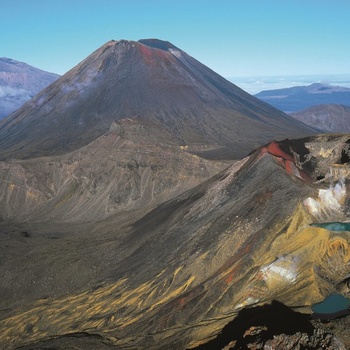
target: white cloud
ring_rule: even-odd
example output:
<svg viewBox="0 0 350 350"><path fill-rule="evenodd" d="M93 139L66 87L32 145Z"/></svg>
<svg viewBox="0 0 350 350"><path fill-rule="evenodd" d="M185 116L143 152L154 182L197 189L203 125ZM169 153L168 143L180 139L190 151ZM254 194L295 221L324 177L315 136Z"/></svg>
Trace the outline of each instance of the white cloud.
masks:
<svg viewBox="0 0 350 350"><path fill-rule="evenodd" d="M10 86L1 86L0 84L0 98L12 97L16 97L31 96L29 91L25 90L25 89L9 87Z"/></svg>
<svg viewBox="0 0 350 350"><path fill-rule="evenodd" d="M232 77L227 79L244 90L249 93L253 95L265 90L272 90L276 89L289 88L295 86L305 86L309 85L313 83L324 83L333 85L337 86L341 86L350 88L350 74L343 75L311 75L289 76L282 76L248 77Z"/></svg>

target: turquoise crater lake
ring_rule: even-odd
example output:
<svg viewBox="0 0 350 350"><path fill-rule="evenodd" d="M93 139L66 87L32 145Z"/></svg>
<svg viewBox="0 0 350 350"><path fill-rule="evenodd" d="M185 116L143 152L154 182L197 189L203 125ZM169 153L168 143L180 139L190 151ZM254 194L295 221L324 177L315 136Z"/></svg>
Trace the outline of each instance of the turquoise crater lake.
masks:
<svg viewBox="0 0 350 350"><path fill-rule="evenodd" d="M333 314L346 310L348 310L350 306L350 300L342 295L340 294L331 294L323 301L321 303L315 304L312 307L313 312L317 314Z"/></svg>
<svg viewBox="0 0 350 350"><path fill-rule="evenodd" d="M331 231L350 231L350 222L326 222L324 223L314 223L309 226L312 226L317 227L324 228Z"/></svg>

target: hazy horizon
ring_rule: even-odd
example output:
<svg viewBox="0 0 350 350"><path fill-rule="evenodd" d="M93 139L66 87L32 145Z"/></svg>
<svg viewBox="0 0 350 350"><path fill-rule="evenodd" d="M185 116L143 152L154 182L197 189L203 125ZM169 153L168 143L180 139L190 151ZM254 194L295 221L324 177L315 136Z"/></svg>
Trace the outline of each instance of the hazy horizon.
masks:
<svg viewBox="0 0 350 350"><path fill-rule="evenodd" d="M307 75L291 75L269 76L264 76L228 77L227 79L247 92L254 95L262 91L288 88L296 86L307 86L316 83L321 83L336 86L340 86L350 88L350 74L313 74Z"/></svg>

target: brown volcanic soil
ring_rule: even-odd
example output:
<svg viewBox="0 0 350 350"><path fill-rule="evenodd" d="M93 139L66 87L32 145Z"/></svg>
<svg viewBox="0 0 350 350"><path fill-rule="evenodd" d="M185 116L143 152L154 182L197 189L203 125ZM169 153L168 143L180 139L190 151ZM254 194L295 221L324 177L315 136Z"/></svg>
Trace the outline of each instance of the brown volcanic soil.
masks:
<svg viewBox="0 0 350 350"><path fill-rule="evenodd" d="M337 136L333 135L269 144L203 183L162 204L152 207L117 212L100 221L69 223L70 217L59 222L47 220L39 221L35 210L22 219L6 219L1 224L1 296L1 329L0 342L3 348L14 348L22 346L42 348L74 346L79 349L88 349L88 338L98 349L107 346L123 349L180 349L191 348L210 341L246 307L265 305L275 299L290 307L308 306L336 290L345 294L349 292L344 280L349 272L350 250L349 232L334 232L308 225L314 221L345 221L349 200L348 190L342 197L340 210L329 207L318 197L319 189L325 190L330 183L349 173L348 163L341 164L350 139L349 135ZM320 212L314 211L304 200L308 198L314 199L319 204ZM87 210L83 202L76 201L76 213ZM57 206L72 208L67 199ZM24 164L29 161L16 161L15 165ZM315 177L324 180L315 183Z"/></svg>
<svg viewBox="0 0 350 350"><path fill-rule="evenodd" d="M130 118L137 121L140 129L147 127L150 123L156 127L148 130L157 141L164 140L167 145L176 145L189 146L189 150L197 151L210 157L239 159L255 148L275 138L296 137L312 134L314 130L246 93L179 49L169 43L156 40L143 40L137 42L121 40L108 42L14 113L8 118L0 122L0 159L61 155L85 146L107 131L114 122Z"/></svg>

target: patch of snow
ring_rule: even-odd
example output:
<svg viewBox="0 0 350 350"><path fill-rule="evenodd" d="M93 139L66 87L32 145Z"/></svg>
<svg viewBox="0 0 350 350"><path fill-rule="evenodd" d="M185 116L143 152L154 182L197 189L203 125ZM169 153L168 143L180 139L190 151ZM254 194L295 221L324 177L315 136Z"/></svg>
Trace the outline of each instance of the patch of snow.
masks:
<svg viewBox="0 0 350 350"><path fill-rule="evenodd" d="M180 51L175 49L169 48L169 50L175 57L180 58L182 57L182 55Z"/></svg>

